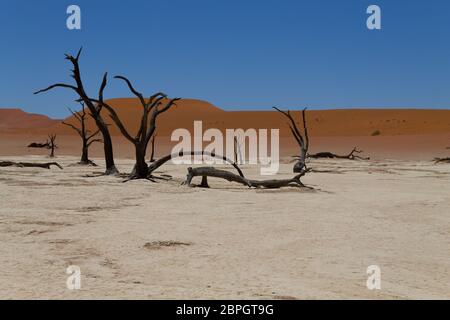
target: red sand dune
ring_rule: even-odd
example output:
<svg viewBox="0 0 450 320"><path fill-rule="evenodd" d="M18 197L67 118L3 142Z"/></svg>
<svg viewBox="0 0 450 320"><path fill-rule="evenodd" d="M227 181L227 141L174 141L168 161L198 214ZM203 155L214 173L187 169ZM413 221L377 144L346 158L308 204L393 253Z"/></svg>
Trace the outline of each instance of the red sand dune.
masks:
<svg viewBox="0 0 450 320"><path fill-rule="evenodd" d="M30 128L31 130L38 129L47 128L53 126L59 122L58 120L54 120L44 115L26 113L20 109L7 108L3 109L0 109L0 132L18 132L22 133Z"/></svg>
<svg viewBox="0 0 450 320"><path fill-rule="evenodd" d="M402 157L426 159L431 156L447 155L450 151L445 148L450 146L450 110L377 109L348 109L344 110L313 110L306 112L311 141L311 152L326 150L337 152L344 152L356 145L380 157ZM170 150L169 136L177 128L193 129L193 121L203 120L203 130L210 128L226 129L243 128L267 129L280 128L281 146L285 154L295 153L296 146L288 127L286 119L280 114L274 111L225 111L207 102L193 99L182 99L176 106L160 116L157 123L158 147L160 152ZM60 153L77 154L79 141L74 130L61 124L59 120L52 120L44 116L32 115L17 109L0 109L0 144L5 155L9 147L14 147L14 154L36 152L28 150L24 151L22 146L32 141L45 141L47 134L54 133L58 135L61 147ZM114 107L131 135L135 135L141 118L142 109L137 99L131 98L109 99L110 104ZM111 125L111 129L119 156L133 156L130 144L122 138L119 131L105 111L105 118ZM97 145L93 150L96 155L101 155L101 148ZM92 130L96 127L88 116L88 127ZM73 124L77 123L73 116L64 120ZM295 120L300 121L300 111L295 111ZM371 136L375 131L379 131L381 135ZM21 139L20 144L14 140Z"/></svg>
<svg viewBox="0 0 450 320"><path fill-rule="evenodd" d="M370 136L377 130L383 135L412 135L446 133L450 133L450 110L423 110L401 109L347 109L343 110L323 110L319 111L313 110L307 112L308 125L311 136L323 137L338 136ZM207 102L190 99L184 99L171 109L158 118L158 136L169 136L176 128L183 128L192 129L194 120L203 120L203 129L216 128L223 130L227 128L268 128L279 128L281 136L291 136L286 120L282 115L274 111L224 111ZM142 109L137 99L126 98L122 99L113 99L108 102L114 107L127 128L132 135L136 133L142 113ZM60 124L48 129L59 134L74 134L73 130ZM121 135L116 126L112 126L112 134ZM300 112L296 111L294 115L296 120L300 121ZM64 121L75 124L76 120L70 117ZM95 127L93 121L89 119L91 129ZM106 114L105 119L113 123Z"/></svg>

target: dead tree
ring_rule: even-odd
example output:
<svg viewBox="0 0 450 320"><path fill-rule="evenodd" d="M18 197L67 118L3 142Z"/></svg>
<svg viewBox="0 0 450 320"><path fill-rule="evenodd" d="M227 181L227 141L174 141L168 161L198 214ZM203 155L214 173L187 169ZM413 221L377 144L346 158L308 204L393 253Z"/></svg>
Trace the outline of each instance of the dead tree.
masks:
<svg viewBox="0 0 450 320"><path fill-rule="evenodd" d="M57 162L41 163L42 164L36 163L19 162L5 161L0 161L0 167L7 167L11 166L20 167L33 167L49 169L52 165L56 166L61 169L63 169L61 165L60 166Z"/></svg>
<svg viewBox="0 0 450 320"><path fill-rule="evenodd" d="M55 156L54 152L57 147L56 142L56 134L50 134L48 137L48 145L50 146L47 148L51 150L51 152L49 156L50 158L54 158Z"/></svg>
<svg viewBox="0 0 450 320"><path fill-rule="evenodd" d="M314 154L308 154L308 157L313 159L328 158L332 159L334 158L338 159L342 159L357 160L355 159L362 160L370 160L370 157L363 157L356 155L355 154L355 153L359 154L363 152L362 150L359 150L355 147L349 154L345 155L339 155L329 152L321 152Z"/></svg>
<svg viewBox="0 0 450 320"><path fill-rule="evenodd" d="M152 138L151 143L151 151L150 162L154 162L155 160L154 156L155 154L155 145L156 133L155 133Z"/></svg>
<svg viewBox="0 0 450 320"><path fill-rule="evenodd" d="M207 177L211 177L220 178L227 180L231 182L235 182L251 187L250 181L243 176L232 173L228 171L222 170L217 169L213 167L201 167L195 168L189 167L187 176L186 181L182 183L192 187L192 180L194 177L201 176L202 180L200 186L201 187L208 188L209 186L207 181Z"/></svg>
<svg viewBox="0 0 450 320"><path fill-rule="evenodd" d="M303 134L302 134L289 110L284 112L276 107L272 107L276 110L284 115L289 121L288 125L292 133L300 148L300 154L295 157L297 161L294 166L293 171L295 173L301 173L307 169L306 165L306 161L309 144L309 138L307 126L306 121L306 112L307 108L303 108L302 112Z"/></svg>
<svg viewBox="0 0 450 320"><path fill-rule="evenodd" d="M49 146L49 145L48 141L45 143L37 143L35 142L31 143L26 147L31 148L47 148L48 150Z"/></svg>
<svg viewBox="0 0 450 320"><path fill-rule="evenodd" d="M82 50L81 48L75 57L66 54L66 59L72 63L73 67L71 76L75 79L75 85L60 83L54 84L44 89L35 92L35 94L48 91L54 88L66 88L74 91L79 97L78 101L83 102L87 107L98 128L102 135L103 139L104 151L106 166L105 175L114 174L118 174L118 171L115 165L114 161L112 141L108 127L101 114L103 103L103 93L107 83L107 73L105 73L99 90L98 99L93 99L89 97L85 90L82 80L79 64L79 60Z"/></svg>
<svg viewBox="0 0 450 320"><path fill-rule="evenodd" d="M187 177L184 183L189 186L192 186L192 181L193 177L200 176L202 177L202 181L200 187L204 187L208 188L207 177L212 177L224 179L231 182L236 182L242 184L251 188L260 188L273 189L285 187L305 187L303 183L299 179L306 174L308 170L303 171L294 177L289 179L256 180L248 179L242 176L224 170L220 170L213 167L201 167L193 168L189 167Z"/></svg>
<svg viewBox="0 0 450 320"><path fill-rule="evenodd" d="M101 139L96 139L95 136L101 131L98 129L93 133L89 135L90 131L86 127L86 114L85 107L84 103L81 103L82 109L79 113L73 112L69 107L69 110L76 120L79 122L80 126L78 127L72 124L63 121L62 124L68 126L77 132L80 137L82 141L82 153L81 158L79 164L86 165L96 165L93 161L89 160L88 151L91 144L95 142L101 142Z"/></svg>
<svg viewBox="0 0 450 320"><path fill-rule="evenodd" d="M158 116L171 108L180 98L167 99L166 95L160 92L153 95L146 100L144 99L143 95L134 88L129 80L122 76L117 76L113 78L122 80L126 83L130 91L136 96L137 96L143 109L140 125L137 133L134 137L129 133L113 108L107 103L102 100L96 101L100 105L107 109L111 118L117 126L124 137L134 145L135 149L135 157L136 161L133 171L130 176L130 179L147 179L149 174L148 166L145 159L148 143L155 133L156 127L156 120Z"/></svg>

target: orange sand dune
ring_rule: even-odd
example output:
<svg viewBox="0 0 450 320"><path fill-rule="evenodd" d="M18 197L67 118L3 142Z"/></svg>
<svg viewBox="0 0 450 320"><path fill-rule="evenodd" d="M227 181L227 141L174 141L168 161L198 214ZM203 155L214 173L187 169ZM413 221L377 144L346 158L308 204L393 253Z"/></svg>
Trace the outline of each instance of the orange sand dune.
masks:
<svg viewBox="0 0 450 320"><path fill-rule="evenodd" d="M29 129L33 130L37 128L41 129L46 128L53 126L59 122L58 120L54 120L44 115L26 113L20 109L6 108L0 110L0 132L18 132L22 133Z"/></svg>
<svg viewBox="0 0 450 320"><path fill-rule="evenodd" d="M443 156L449 154L450 138L450 110L377 109L348 109L344 110L313 110L306 112L311 140L311 152L327 150L343 153L355 146L362 148L372 155L376 154L378 158L389 157L396 158L427 159L433 156ZM183 99L174 107L158 118L158 152L168 152L174 143L169 140L174 129L183 128L193 131L193 121L199 120L203 121L203 130L210 128L219 128L223 133L225 129L249 128L280 129L280 139L282 154L287 155L295 154L297 148L289 130L286 119L280 114L274 111L225 111L205 101L190 99ZM63 154L78 154L79 140L74 130L61 124L59 120L52 120L44 116L31 115L16 109L0 109L0 152L5 155L9 153L16 154L42 153L44 151L23 149L30 142L44 142L48 133L57 133L61 148L59 152ZM114 107L131 135L136 134L142 113L142 109L137 99L131 98L109 99L110 104ZM104 117L110 124L118 157L133 157L132 146L124 138L104 110ZM88 127L92 132L95 128L93 121L88 116ZM101 147L97 145L93 149L93 154L101 155ZM76 118L70 117L64 121L77 125ZM294 111L295 120L300 121L300 112ZM372 136L377 130L380 135Z"/></svg>
<svg viewBox="0 0 450 320"><path fill-rule="evenodd" d="M341 110L311 110L307 112L308 125L311 136L325 137L336 136L371 136L375 131L379 131L381 135L406 135L439 134L450 133L450 110L381 109L345 109ZM225 111L205 101L190 99L183 99L174 107L158 118L158 136L170 136L173 131L178 128L192 129L194 120L203 120L203 129L216 128L223 130L229 128L268 128L279 128L281 136L291 136L285 117L274 111ZM26 129L31 133L37 133L76 134L73 130L63 125L59 121L50 119L45 116L28 114L18 109L0 109L0 131L7 129L11 131ZM126 127L132 135L136 133L142 113L142 109L137 99L131 98L110 99L109 102L116 110ZM112 135L120 135L119 131L114 124L111 129ZM69 123L77 124L77 120L72 116L64 120ZM88 128L93 130L96 126L88 116ZM300 112L295 110L294 115L296 120L300 121ZM105 109L104 114L105 119L113 125Z"/></svg>

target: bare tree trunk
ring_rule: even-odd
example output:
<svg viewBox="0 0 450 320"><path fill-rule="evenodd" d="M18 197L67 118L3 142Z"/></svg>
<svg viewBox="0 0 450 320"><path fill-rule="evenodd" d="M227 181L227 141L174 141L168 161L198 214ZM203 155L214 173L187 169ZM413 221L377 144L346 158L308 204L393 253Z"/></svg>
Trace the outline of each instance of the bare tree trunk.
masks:
<svg viewBox="0 0 450 320"><path fill-rule="evenodd" d="M56 147L56 142L55 144L56 139L56 135L49 135L49 147L51 150L51 152L49 156L50 158L54 158L55 156L54 152Z"/></svg>
<svg viewBox="0 0 450 320"><path fill-rule="evenodd" d="M96 124L98 125L103 137L104 152L106 169L105 174L108 175L115 175L119 173L115 165L114 158L112 140L108 129L105 124L101 120L102 125Z"/></svg>
<svg viewBox="0 0 450 320"><path fill-rule="evenodd" d="M86 140L84 139L83 138L82 145L82 153L80 161L81 164L89 164L90 162L88 154L88 144Z"/></svg>
<svg viewBox="0 0 450 320"><path fill-rule="evenodd" d="M151 151L150 162L154 162L155 160L154 156L155 154L155 146L156 132L152 138L151 143Z"/></svg>
<svg viewBox="0 0 450 320"><path fill-rule="evenodd" d="M203 177L202 175L202 179L201 182L200 187L205 188L209 188L209 185L207 180L207 176L205 174Z"/></svg>
<svg viewBox="0 0 450 320"><path fill-rule="evenodd" d="M307 151L306 149L302 148L301 147L300 154L300 155L297 162L295 164L293 168L293 172L295 173L299 173L300 172L306 167Z"/></svg>
<svg viewBox="0 0 450 320"><path fill-rule="evenodd" d="M307 169L306 164L307 153L309 148L309 138L306 120L306 108L302 110L303 135L302 134L289 110L287 111L283 111L274 106L274 109L283 114L289 121L289 127L292 133L300 148L300 154L296 157L297 161L294 166L293 171L295 173L301 173Z"/></svg>
<svg viewBox="0 0 450 320"><path fill-rule="evenodd" d="M136 179L146 179L148 176L148 166L145 159L146 151L146 145L136 144L135 147L136 163L133 171L135 180Z"/></svg>

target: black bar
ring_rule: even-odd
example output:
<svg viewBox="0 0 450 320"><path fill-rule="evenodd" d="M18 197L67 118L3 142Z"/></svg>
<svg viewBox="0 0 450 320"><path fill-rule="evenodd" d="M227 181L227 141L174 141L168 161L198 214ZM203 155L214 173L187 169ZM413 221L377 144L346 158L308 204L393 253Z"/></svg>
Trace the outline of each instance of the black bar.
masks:
<svg viewBox="0 0 450 320"><path fill-rule="evenodd" d="M422 311L444 312L449 310L450 301L362 301L352 300L340 301L334 300L330 301L320 300L303 301L297 300L178 300L122 301L102 300L90 301L85 300L79 301L34 301L0 301L0 307L4 315L9 311L16 316L30 312L36 316L40 314L50 317L54 316L59 319L66 319L66 315L72 318L84 319L96 316L102 319L109 315L119 318L131 319L130 315L140 315L139 319L238 319L242 320L249 319L312 319L323 316L354 316L362 319L366 317L384 319L388 316L398 316L404 318L409 314L416 315Z"/></svg>

